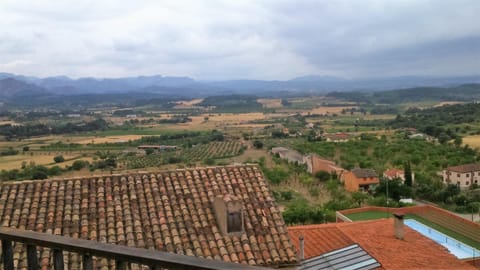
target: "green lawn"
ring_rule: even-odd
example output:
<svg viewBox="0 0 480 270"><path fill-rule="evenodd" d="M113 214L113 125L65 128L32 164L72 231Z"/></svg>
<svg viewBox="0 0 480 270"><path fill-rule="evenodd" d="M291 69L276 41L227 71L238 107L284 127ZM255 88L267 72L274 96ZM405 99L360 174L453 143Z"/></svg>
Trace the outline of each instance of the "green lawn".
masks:
<svg viewBox="0 0 480 270"><path fill-rule="evenodd" d="M365 212L356 213L345 215L353 221L368 220L393 217L391 213L389 213L381 211L367 211Z"/></svg>

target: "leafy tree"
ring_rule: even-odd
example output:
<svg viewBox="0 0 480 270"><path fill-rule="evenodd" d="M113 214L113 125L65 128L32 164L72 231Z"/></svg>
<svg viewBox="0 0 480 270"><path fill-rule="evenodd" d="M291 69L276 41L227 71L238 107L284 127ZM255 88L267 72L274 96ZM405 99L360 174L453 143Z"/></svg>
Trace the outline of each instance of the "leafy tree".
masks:
<svg viewBox="0 0 480 270"><path fill-rule="evenodd" d="M462 142L463 142L462 137L458 136L456 136L454 142L454 143L457 147L461 146Z"/></svg>
<svg viewBox="0 0 480 270"><path fill-rule="evenodd" d="M387 184L388 186L388 197L396 201L397 201L402 197L411 197L412 195L412 188L406 185L403 185L400 179L395 179L391 180L385 179L381 179L379 184L377 188L375 190L375 196L387 196Z"/></svg>
<svg viewBox="0 0 480 270"><path fill-rule="evenodd" d="M151 148L147 148L146 150L145 148L145 153L146 155L150 155L154 153L155 151L155 150Z"/></svg>
<svg viewBox="0 0 480 270"><path fill-rule="evenodd" d="M75 160L72 165L72 169L77 171L82 169L88 166L88 161L80 160Z"/></svg>
<svg viewBox="0 0 480 270"><path fill-rule="evenodd" d="M360 208L361 206L364 201L368 199L368 195L366 193L362 192L353 192L351 195L352 199L357 203Z"/></svg>
<svg viewBox="0 0 480 270"><path fill-rule="evenodd" d="M315 173L315 177L321 181L324 182L329 180L330 178L331 180L331 174L329 172L325 171L321 170L323 171L317 171L319 172Z"/></svg>
<svg viewBox="0 0 480 270"><path fill-rule="evenodd" d="M253 146L257 149L261 149L263 147L263 143L261 141L257 140L256 139L253 143Z"/></svg>
<svg viewBox="0 0 480 270"><path fill-rule="evenodd" d="M55 163L60 163L65 161L65 159L62 155L58 155L53 158Z"/></svg>
<svg viewBox="0 0 480 270"><path fill-rule="evenodd" d="M211 166L215 164L215 160L212 158L207 158L204 160L204 164L207 165Z"/></svg>
<svg viewBox="0 0 480 270"><path fill-rule="evenodd" d="M30 150L29 146L24 146L23 148L23 152L28 152Z"/></svg>

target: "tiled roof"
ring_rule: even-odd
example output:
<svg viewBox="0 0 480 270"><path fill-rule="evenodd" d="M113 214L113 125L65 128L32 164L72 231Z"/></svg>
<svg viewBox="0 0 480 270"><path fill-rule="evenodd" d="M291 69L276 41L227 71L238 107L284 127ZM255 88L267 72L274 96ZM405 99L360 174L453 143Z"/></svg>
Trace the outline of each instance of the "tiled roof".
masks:
<svg viewBox="0 0 480 270"><path fill-rule="evenodd" d="M480 163L475 163L473 164L468 164L456 166L448 167L447 170L450 171L463 173L480 171Z"/></svg>
<svg viewBox="0 0 480 270"><path fill-rule="evenodd" d="M384 269L469 269L473 270L475 268L459 260L445 248L432 240L405 226L404 227L405 234L403 240L396 239L394 235L393 218L368 221L352 222L318 225L314 225L318 233L322 233L323 229L330 229L334 227L345 237L360 246L380 263ZM324 247L328 246L328 242L336 242L339 240L334 240L324 239L323 241L313 240L309 240L309 236L313 232L308 232L305 236L305 255L308 251L311 256L319 256L326 253L316 247L320 245ZM289 227L289 233L294 241L291 230L302 230L303 226ZM313 229L312 225L304 226L308 229ZM311 245L307 245L308 241L313 242Z"/></svg>
<svg viewBox="0 0 480 270"><path fill-rule="evenodd" d="M304 258L307 259L318 256L325 253L345 247L355 243L338 229L335 223L331 224L308 225L288 227L288 233L296 249L299 250L299 237L303 236L305 240L304 243Z"/></svg>
<svg viewBox="0 0 480 270"><path fill-rule="evenodd" d="M276 265L297 263L296 254L287 232L285 224L270 192L265 178L257 166L237 166L190 169L143 174L121 175L56 180L28 181L4 184L0 186L0 225L103 242L165 251L180 254L254 265ZM218 225L212 205L213 199L219 195L231 195L241 201L243 206L245 232L240 235L222 235ZM17 246L15 250L15 262L22 266L26 266L24 249ZM52 254L47 251L41 251L41 263L45 269L50 269L48 257ZM76 255L70 255L67 262L75 269L79 267L81 259ZM106 260L97 261L97 266L107 264Z"/></svg>
<svg viewBox="0 0 480 270"><path fill-rule="evenodd" d="M336 165L336 163L332 161L323 158L317 155L313 154L309 156L312 162L312 166L314 171L325 171L330 173L335 172L344 171L344 169Z"/></svg>
<svg viewBox="0 0 480 270"><path fill-rule="evenodd" d="M384 176L392 178L398 177L399 175L403 175L404 173L404 171L396 168L391 168L393 169L389 169L384 172Z"/></svg>
<svg viewBox="0 0 480 270"><path fill-rule="evenodd" d="M351 172L358 178L365 178L374 177L378 177L377 173L373 170L371 169L367 169L356 168L351 170Z"/></svg>

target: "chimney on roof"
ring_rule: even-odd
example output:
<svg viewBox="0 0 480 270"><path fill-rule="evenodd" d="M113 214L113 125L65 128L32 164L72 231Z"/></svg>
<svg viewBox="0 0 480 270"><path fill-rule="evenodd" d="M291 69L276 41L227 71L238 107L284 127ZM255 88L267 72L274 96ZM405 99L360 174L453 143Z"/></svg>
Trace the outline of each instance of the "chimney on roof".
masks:
<svg viewBox="0 0 480 270"><path fill-rule="evenodd" d="M404 215L399 213L395 213L393 214L394 218L394 229L395 237L398 239L403 240L404 236Z"/></svg>
<svg viewBox="0 0 480 270"><path fill-rule="evenodd" d="M234 196L228 194L226 195L220 195L216 196L213 202L214 211L217 221L219 227L223 235L232 234L239 234L243 233L244 229L243 215L242 202Z"/></svg>
<svg viewBox="0 0 480 270"><path fill-rule="evenodd" d="M304 260L304 237L305 236L301 235L299 237L299 260L302 261Z"/></svg>

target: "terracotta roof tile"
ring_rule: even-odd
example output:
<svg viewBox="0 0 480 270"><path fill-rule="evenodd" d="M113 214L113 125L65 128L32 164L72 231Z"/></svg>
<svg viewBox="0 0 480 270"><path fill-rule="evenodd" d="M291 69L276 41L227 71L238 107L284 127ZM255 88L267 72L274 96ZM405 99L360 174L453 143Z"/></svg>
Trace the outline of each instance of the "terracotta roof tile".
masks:
<svg viewBox="0 0 480 270"><path fill-rule="evenodd" d="M473 164L467 164L456 166L448 167L447 170L450 171L464 173L469 172L473 172L480 171L480 163L475 163Z"/></svg>
<svg viewBox="0 0 480 270"><path fill-rule="evenodd" d="M380 263L383 269L477 269L472 266L459 260L453 255L449 253L447 249L406 226L403 240L395 239L394 233L393 218L369 221L353 222L289 227L288 230L294 244L298 249L298 236L304 233L305 241L305 258L315 257L327 252L346 246L352 243L357 243Z"/></svg>
<svg viewBox="0 0 480 270"><path fill-rule="evenodd" d="M336 224L324 224L320 225L310 225L289 227L288 230L289 235L296 249L299 250L299 237L304 236L304 258L307 259L318 256L325 253L348 246L354 243L350 238L343 234L341 230L337 228Z"/></svg>
<svg viewBox="0 0 480 270"><path fill-rule="evenodd" d="M7 226L116 244L161 250L180 254L254 265L266 265L292 264L297 262L295 249L289 239L285 225L271 195L264 177L257 166L239 166L200 168L140 174L101 176L71 179L15 182L5 183L0 186L0 224ZM218 226L212 203L216 195L222 195L228 200L240 200L244 211L244 222L245 232L240 235L223 235ZM15 265L26 266L25 249L18 243L15 247ZM42 268L51 269L50 250L40 248ZM69 269L80 269L80 260L77 254L68 254L66 262ZM95 267L108 269L113 267L114 263L108 260L95 258Z"/></svg>
<svg viewBox="0 0 480 270"><path fill-rule="evenodd" d="M355 168L350 171L358 178L365 178L374 177L378 177L377 173L373 170L371 169L367 169Z"/></svg>

